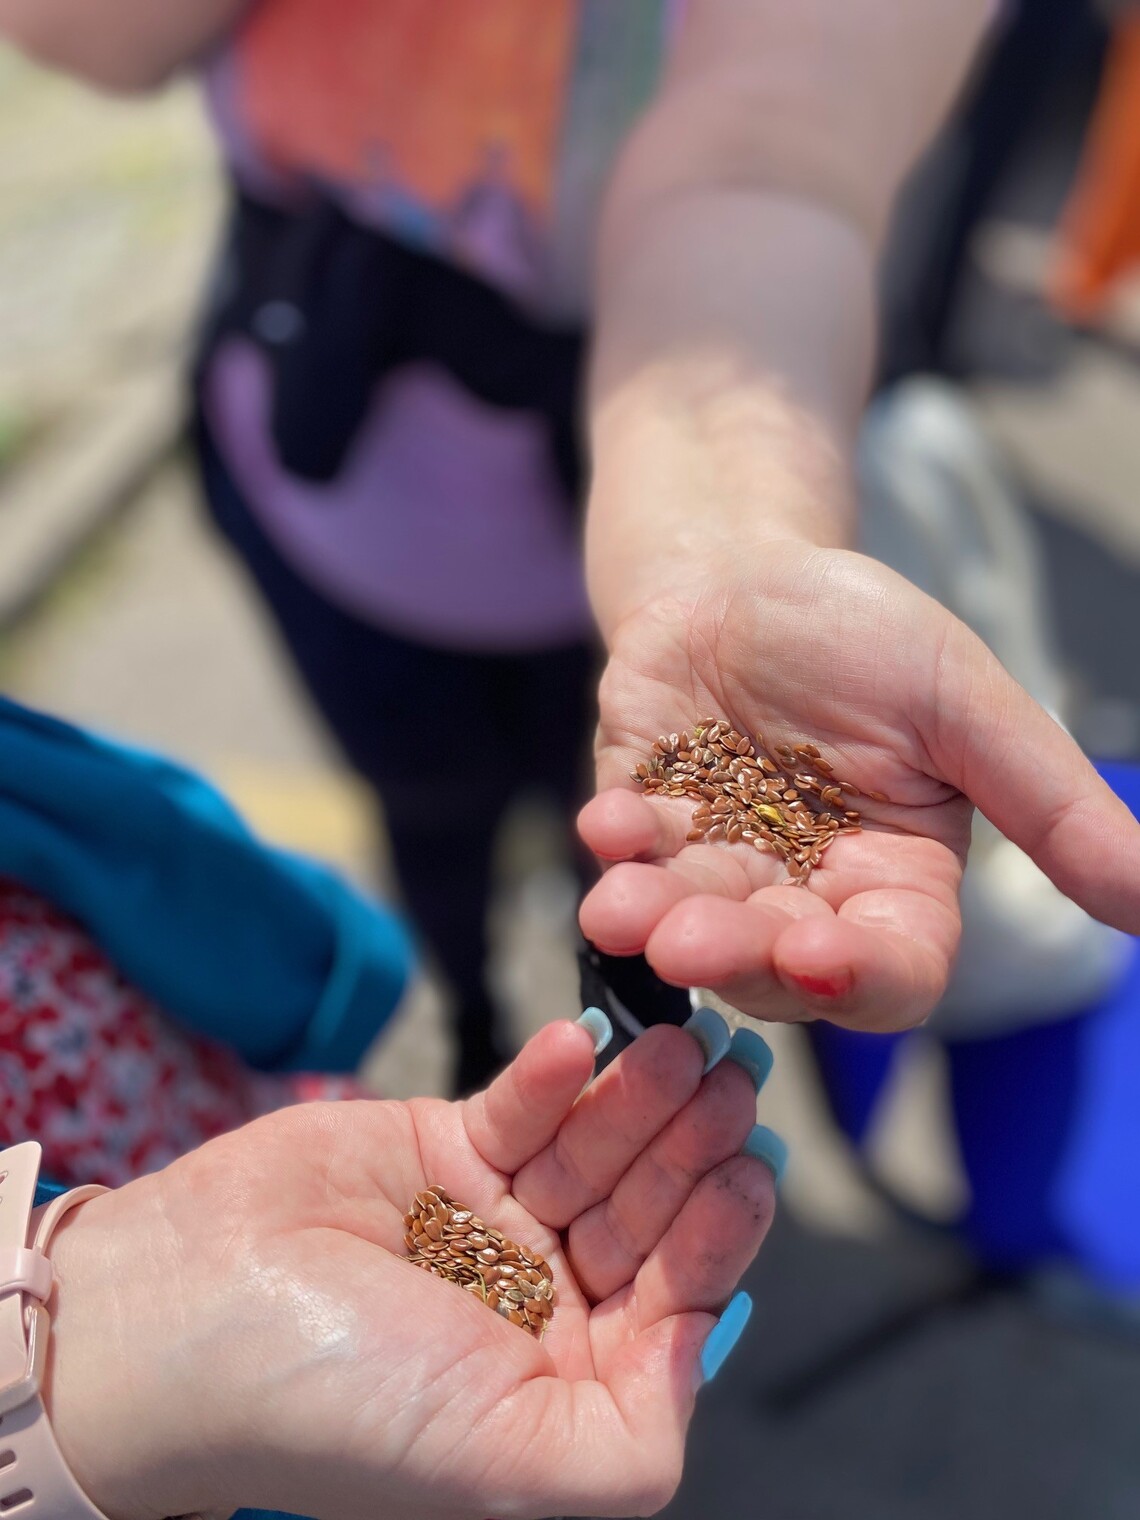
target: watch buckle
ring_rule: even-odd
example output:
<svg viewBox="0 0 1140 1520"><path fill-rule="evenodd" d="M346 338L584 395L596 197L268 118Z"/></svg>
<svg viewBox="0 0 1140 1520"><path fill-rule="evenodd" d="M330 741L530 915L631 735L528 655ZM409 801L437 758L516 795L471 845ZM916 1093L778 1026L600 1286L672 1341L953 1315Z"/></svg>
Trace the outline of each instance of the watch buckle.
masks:
<svg viewBox="0 0 1140 1520"><path fill-rule="evenodd" d="M0 1418L19 1408L40 1394L46 1364L47 1348L51 1324L49 1312L42 1303L34 1302L27 1306L25 1322L28 1334L25 1368L21 1377L0 1389Z"/></svg>

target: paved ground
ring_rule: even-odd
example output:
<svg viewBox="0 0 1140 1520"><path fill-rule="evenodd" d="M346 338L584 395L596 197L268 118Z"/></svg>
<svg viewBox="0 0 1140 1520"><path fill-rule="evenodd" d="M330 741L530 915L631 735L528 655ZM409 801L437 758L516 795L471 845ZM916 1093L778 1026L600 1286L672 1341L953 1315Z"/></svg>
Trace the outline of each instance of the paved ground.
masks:
<svg viewBox="0 0 1140 1520"><path fill-rule="evenodd" d="M777 1520L1123 1520L1140 1512L1140 1351L1050 1326L1018 1297L980 1283L950 1245L900 1232L860 1182L818 1102L804 1049L794 1032L773 1031L779 1059L761 1114L789 1137L793 1152L782 1219L750 1282L758 1308L744 1344L701 1404L684 1490L668 1514L690 1520L730 1511ZM330 856L362 881L386 882L382 828L313 721L235 569L202 526L187 471L178 459L165 463L42 606L0 638L0 685L21 699L168 750L217 777L267 835ZM146 353L171 363L209 237L212 182L193 105L176 93L142 116L42 81L0 56L0 407L18 434L49 450L55 424L82 403L93 375L122 374L141 344L120 341L123 316L146 312ZM1026 361L991 370L978 395L1033 487L1065 653L1080 682L1081 720L1101 748L1140 754L1140 676L1134 654L1140 539L1133 503L1140 383L1130 351L1058 332L1026 294L1038 245L1018 226L991 242L991 279L975 291L975 332L989 333L989 301L1004 303L1007 354ZM575 1007L567 940L573 909L541 816L517 819L496 920L497 963L520 1029ZM879 1147L899 1187L930 1207L950 1207L960 1187L946 1133L937 1060L921 1053L885 1124ZM426 981L369 1066L373 1080L390 1093L439 1089L447 1050L438 997Z"/></svg>
<svg viewBox="0 0 1140 1520"><path fill-rule="evenodd" d="M101 98L24 65L0 44L0 389L2 436L41 431L108 377L138 365L181 336L186 312L200 285L218 193L204 125L192 91L183 85L146 104Z"/></svg>

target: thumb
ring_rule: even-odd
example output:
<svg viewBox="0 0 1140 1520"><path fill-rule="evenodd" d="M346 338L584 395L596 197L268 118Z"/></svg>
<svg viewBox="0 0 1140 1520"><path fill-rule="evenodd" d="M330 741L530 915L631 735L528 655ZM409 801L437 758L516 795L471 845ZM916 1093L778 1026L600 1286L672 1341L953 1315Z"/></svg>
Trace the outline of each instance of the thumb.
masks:
<svg viewBox="0 0 1140 1520"><path fill-rule="evenodd" d="M934 707L926 727L928 749L940 773L966 795L1004 835L1026 852L1066 896L1104 923L1135 935L1140 933L1140 823L1100 777L1067 732L1014 681L985 646L966 626L957 623L942 649Z"/></svg>

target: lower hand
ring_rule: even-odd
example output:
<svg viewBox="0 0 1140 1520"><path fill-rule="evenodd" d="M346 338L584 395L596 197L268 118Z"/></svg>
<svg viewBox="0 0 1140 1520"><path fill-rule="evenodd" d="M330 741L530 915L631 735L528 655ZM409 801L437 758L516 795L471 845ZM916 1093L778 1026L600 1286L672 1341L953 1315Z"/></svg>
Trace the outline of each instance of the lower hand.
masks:
<svg viewBox="0 0 1140 1520"><path fill-rule="evenodd" d="M770 543L760 567L717 576L690 597L679 594L628 615L616 631L602 687L597 762L599 792L579 818L582 838L610 868L582 904L581 925L588 938L611 954L643 953L666 982L712 988L735 1007L762 1019L793 1020L822 1016L858 1027L896 1030L922 1021L944 991L960 933L958 894L974 805L1035 860L1061 891L1104 922L1140 934L1140 828L1066 734L1009 676L973 632L900 576L862 555L788 540ZM659 733L683 730L705 715L727 718L739 731L772 743L816 742L838 776L891 799L881 805L857 798L864 828L836 839L804 889L787 886L779 862L748 847L685 842L692 804L640 796L627 776Z"/></svg>
<svg viewBox="0 0 1140 1520"><path fill-rule="evenodd" d="M703 1052L691 1035L674 1028L651 1029L579 1096L593 1069L592 1037L583 1027L560 1022L544 1028L488 1091L460 1104L433 1100L318 1103L281 1111L207 1145L161 1172L87 1203L64 1222L51 1249L58 1277L48 1400L58 1439L82 1487L115 1520L258 1506L341 1520L399 1512L441 1518L649 1513L667 1502L677 1482L705 1339L763 1238L773 1211L773 1177L762 1163L740 1152L756 1117L753 1079L728 1059L702 1079ZM416 1192L438 1183L494 1226L550 1261L557 1295L552 1327L541 1344L460 1289L407 1263L402 1216Z"/></svg>

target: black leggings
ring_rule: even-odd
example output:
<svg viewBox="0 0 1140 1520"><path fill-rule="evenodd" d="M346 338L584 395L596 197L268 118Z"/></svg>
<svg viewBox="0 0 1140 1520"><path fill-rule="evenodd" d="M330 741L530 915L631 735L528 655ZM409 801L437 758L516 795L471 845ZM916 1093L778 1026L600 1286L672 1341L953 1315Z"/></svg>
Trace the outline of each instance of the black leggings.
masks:
<svg viewBox="0 0 1140 1520"><path fill-rule="evenodd" d="M595 726L596 652L587 643L536 653L493 655L461 653L413 643L356 618L330 603L287 564L261 529L201 425L198 450L205 496L218 527L242 558L264 597L309 692L355 769L374 787L383 803L399 881L411 918L434 954L455 995L460 1058L457 1086L471 1086L485 1077L500 1054L493 1003L485 981L486 921L495 836L506 810L523 789L541 788L556 803L569 826L584 796L586 746Z"/></svg>

